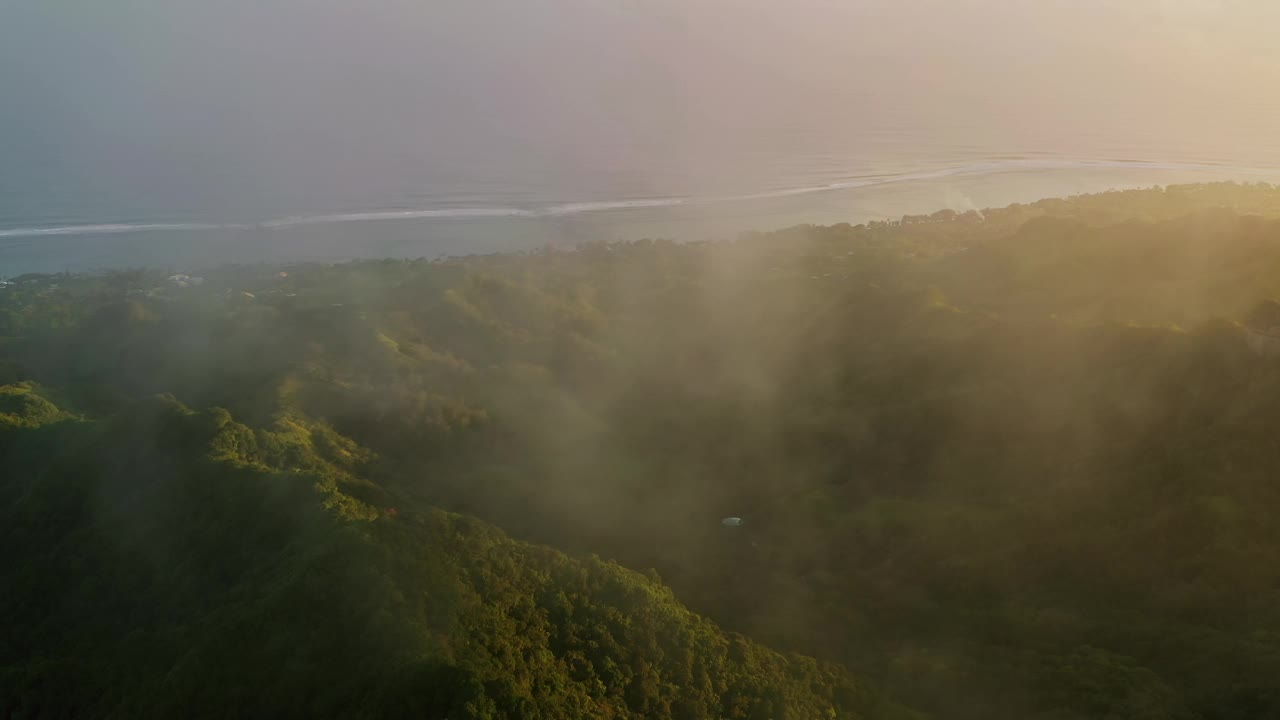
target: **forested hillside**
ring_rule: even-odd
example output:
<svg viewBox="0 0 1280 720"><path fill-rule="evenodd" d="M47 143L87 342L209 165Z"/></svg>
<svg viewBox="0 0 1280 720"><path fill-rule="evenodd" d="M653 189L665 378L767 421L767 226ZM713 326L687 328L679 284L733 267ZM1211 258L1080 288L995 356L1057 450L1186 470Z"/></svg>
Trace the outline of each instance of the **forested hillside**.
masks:
<svg viewBox="0 0 1280 720"><path fill-rule="evenodd" d="M0 690L6 717L472 717L567 718L594 717L910 717L889 707L839 668L766 650L687 611L660 582L595 558L573 560L551 549L517 542L476 520L429 508L399 509L391 494L354 474L367 459L355 445L326 429L281 417L270 429L250 429L219 408L197 414L168 396L138 401L100 422L68 415L28 386L8 386L5 397L0 517L10 546L20 550L1 571L6 637L0 648Z"/></svg>
<svg viewBox="0 0 1280 720"><path fill-rule="evenodd" d="M0 530L14 560L1 567L0 694L11 717L303 715L308 716L794 718L930 716L941 718L1262 718L1280 714L1280 359L1250 349L1243 321L1260 302L1280 297L1280 188L1223 184L1113 193L867 226L803 227L718 243L589 244L571 252L281 267L227 267L181 276L155 269L87 276L22 276L0 291Z"/></svg>

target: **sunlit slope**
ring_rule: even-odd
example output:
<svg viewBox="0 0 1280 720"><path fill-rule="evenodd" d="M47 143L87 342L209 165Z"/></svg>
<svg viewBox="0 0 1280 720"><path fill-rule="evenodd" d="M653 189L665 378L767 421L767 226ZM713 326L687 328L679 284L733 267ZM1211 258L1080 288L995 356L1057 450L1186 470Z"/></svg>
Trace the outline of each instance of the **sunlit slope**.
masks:
<svg viewBox="0 0 1280 720"><path fill-rule="evenodd" d="M687 611L655 580L596 559L575 561L551 549L520 543L475 520L434 510L393 508L391 496L353 474L361 453L332 432L283 420L270 430L251 430L220 410L196 413L166 398L144 401L105 421L88 421L61 415L26 386L6 388L0 452L7 472L1 485L4 535L12 554L2 571L5 642L0 647L0 691L6 717L287 716L510 718L645 717L833 718L878 717L875 697L838 668L768 651Z"/></svg>
<svg viewBox="0 0 1280 720"><path fill-rule="evenodd" d="M148 271L95 278L30 277L0 294L0 382L39 381L52 405L13 389L10 403L46 424L64 407L94 418L129 414L137 399L168 392L189 407L224 407L245 426L310 434L315 453L353 478L325 497L378 510L378 519L343 521L379 534L441 509L478 518L516 538L658 572L682 603L726 628L769 646L838 662L906 703L947 718L1254 718L1280 714L1280 536L1276 531L1280 361L1259 351L1247 323L1262 300L1280 298L1280 189L1218 185L1115 193L864 226L803 227L716 244L600 243L569 252L280 268L227 268L188 288Z"/></svg>

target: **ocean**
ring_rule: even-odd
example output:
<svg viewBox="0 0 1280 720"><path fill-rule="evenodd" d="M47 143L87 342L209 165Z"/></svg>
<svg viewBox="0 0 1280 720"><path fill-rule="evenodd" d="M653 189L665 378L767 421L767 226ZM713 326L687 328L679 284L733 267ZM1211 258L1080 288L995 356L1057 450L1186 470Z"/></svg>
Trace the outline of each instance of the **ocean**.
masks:
<svg viewBox="0 0 1280 720"><path fill-rule="evenodd" d="M515 186L486 195L474 192L466 205L451 198L449 177L436 178L437 192L391 192L389 200L336 197L331 205L302 211L290 204L240 213L200 208L198 198L187 198L186 213L160 206L124 213L95 204L40 199L46 212L23 214L32 205L0 206L0 277L29 272L92 271L132 266L192 270L224 263L320 261L331 262L363 258L421 258L567 247L583 242L667 238L683 241L725 239L744 231L777 229L798 224L860 223L949 208L961 211L1105 190L1218 180L1280 182L1280 165L1218 163L994 156L976 163L969 157L951 159L936 151L929 157L943 167L853 166L837 173L828 160L798 173L793 159L787 163L787 182L765 183L747 190L691 195L610 195L606 177L598 177L589 191L547 202L510 202L514 195L554 194L547 187Z"/></svg>
<svg viewBox="0 0 1280 720"><path fill-rule="evenodd" d="M713 239L804 223L856 223L948 208L964 210L1109 189L1222 180L1280 182L1280 109L1265 81L1229 83L1222 54L1173 54L1160 65L1154 38L1141 53L1122 54L1151 24L1093 23L1087 31L1055 29L1068 20L1017 12L1011 4L1005 45L953 29L983 19L937 3L907 31L890 4L876 10L807 0L808 14L773 3L599 3L582 0L443 2L385 1L376 14L338 3L129 3L120 8L34 3L0 7L0 275L146 266L188 270L226 262L338 261L369 257L436 257L643 238ZM1264 32L1242 64L1270 47Z"/></svg>

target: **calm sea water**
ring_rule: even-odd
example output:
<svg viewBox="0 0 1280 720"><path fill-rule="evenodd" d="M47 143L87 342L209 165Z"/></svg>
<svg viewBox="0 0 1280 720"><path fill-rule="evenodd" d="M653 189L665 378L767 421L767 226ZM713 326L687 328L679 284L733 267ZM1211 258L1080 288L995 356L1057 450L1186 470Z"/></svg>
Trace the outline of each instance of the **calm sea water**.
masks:
<svg viewBox="0 0 1280 720"><path fill-rule="evenodd" d="M692 241L803 223L859 222L950 208L962 210L1114 188L1215 180L1280 181L1280 106L1264 86L1210 103L1211 81L1194 96L1166 88L1153 97L1139 96L1168 75L1139 63L1111 87L1084 62L1095 51L1061 50L1065 58L1034 60L1039 43L1024 32L1023 62L984 58L981 42L954 52L968 65L947 76L952 59L918 67L917 56L942 46L950 21L916 47L912 32L870 49L879 33L868 30L857 44L845 37L864 22L824 37L819 10L758 18L688 10L709 3L484 2L432 4L388 0L379 14L308 2L149 3L128 0L124 10L41 2L0 7L0 275L147 265L187 269L223 262L419 257L529 249L552 243L661 237ZM740 24L724 34L725 17Z"/></svg>

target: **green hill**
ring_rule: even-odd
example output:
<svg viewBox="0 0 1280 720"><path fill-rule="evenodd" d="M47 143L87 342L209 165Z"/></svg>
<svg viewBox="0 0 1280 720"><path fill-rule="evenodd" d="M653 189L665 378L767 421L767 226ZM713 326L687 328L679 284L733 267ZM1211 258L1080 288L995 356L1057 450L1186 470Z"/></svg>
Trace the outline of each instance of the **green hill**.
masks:
<svg viewBox="0 0 1280 720"><path fill-rule="evenodd" d="M152 271L28 280L0 292L0 430L4 479L0 529L15 561L0 569L9 632L0 649L10 715L277 714L457 717L878 717L904 712L871 689L938 718L1177 718L1219 720L1280 716L1280 510L1279 360L1251 348L1244 321L1280 293L1280 188L1218 184L1111 193L860 226L801 227L719 243L596 243L571 252L210 270L199 287L174 287Z"/></svg>
<svg viewBox="0 0 1280 720"><path fill-rule="evenodd" d="M7 546L20 550L0 571L7 636L0 648L0 693L5 717L504 717L841 718L899 716L843 670L798 656L783 656L720 629L682 607L660 582L595 558L577 561L548 548L519 543L479 521L437 510L399 510L385 491L353 474L361 459L357 448L326 430L283 419L271 430L251 430L220 409L196 414L169 398L133 403L111 419L96 421L51 416L44 403L0 439L6 471L0 492Z"/></svg>

